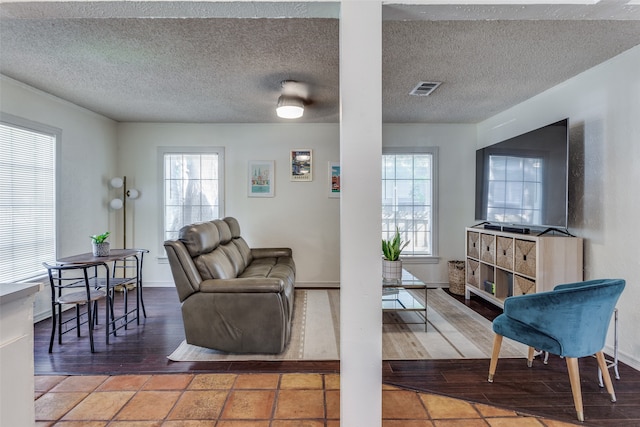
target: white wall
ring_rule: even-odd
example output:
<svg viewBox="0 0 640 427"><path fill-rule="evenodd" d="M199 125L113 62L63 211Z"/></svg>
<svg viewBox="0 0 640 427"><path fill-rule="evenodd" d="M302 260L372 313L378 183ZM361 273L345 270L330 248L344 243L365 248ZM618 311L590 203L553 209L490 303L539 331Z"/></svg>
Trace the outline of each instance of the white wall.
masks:
<svg viewBox="0 0 640 427"><path fill-rule="evenodd" d="M128 242L130 247L143 247L151 250L149 261L145 261L145 281L148 286L171 286L171 275L168 265L164 263L160 233L160 195L158 187L157 146L224 146L226 159L226 214L239 218L243 234L251 246L281 245L293 247L298 270L298 286L339 286L339 199L328 198L328 161L339 161L339 126L331 124L217 124L189 124L121 123L118 134L118 174L127 176L128 187L134 187L142 193L140 198L128 204ZM439 176L439 264L406 264L407 268L420 277L433 283L447 283L447 260L464 258L464 239L463 228L473 222L475 125L418 125L390 124L383 126L383 144L390 146L438 146L440 159ZM249 160L276 160L275 198L248 198L247 193L247 166ZM309 183L289 181L288 154L291 148L313 148L314 180ZM122 224L118 222L116 239L120 239Z"/></svg>
<svg viewBox="0 0 640 427"><path fill-rule="evenodd" d="M57 256L62 257L91 251L90 235L114 229L115 221L107 209L108 197L107 182L115 171L116 158L115 153L117 131L116 123L111 120L70 103L42 92L4 76L0 76L1 111L12 115L60 129L62 133L59 149L57 195ZM50 292L48 287L38 294L34 316L38 320L50 313Z"/></svg>
<svg viewBox="0 0 640 427"><path fill-rule="evenodd" d="M484 146L566 117L570 118L571 140L570 220L569 228L572 233L585 239L584 253L585 279L606 278L624 278L628 283L619 302L619 348L621 361L640 369L640 337L637 326L640 322L640 312L637 307L640 296L640 282L637 275L640 264L637 247L640 236L637 220L640 209L640 192L636 187L640 180L640 61L640 46L638 46L478 125L478 147ZM608 348L613 344L613 328L609 329Z"/></svg>
<svg viewBox="0 0 640 427"><path fill-rule="evenodd" d="M169 265L158 259L164 256L160 231L161 209L157 148L163 146L225 146L225 186L226 198L225 215L237 217L243 235L251 247L272 246L292 247L297 268L297 286L339 286L339 198L328 198L328 162L339 162L339 128L337 124L161 124L125 123L119 125L118 146L118 172L127 176L128 184L141 192L141 197L126 206L132 215L128 220L133 226L127 236L129 246L149 248L149 261L145 261L145 281L148 286L173 285ZM249 198L247 194L248 164L249 160L275 160L275 198ZM291 182L289 178L289 151L297 148L309 148L313 150L313 182Z"/></svg>
<svg viewBox="0 0 640 427"><path fill-rule="evenodd" d="M438 224L437 235L438 259L437 263L415 262L405 259L402 266L421 279L433 284L448 286L448 260L464 260L465 249L464 228L473 224L474 216L476 126L472 124L384 124L383 129L383 147L438 147L438 211L436 212Z"/></svg>

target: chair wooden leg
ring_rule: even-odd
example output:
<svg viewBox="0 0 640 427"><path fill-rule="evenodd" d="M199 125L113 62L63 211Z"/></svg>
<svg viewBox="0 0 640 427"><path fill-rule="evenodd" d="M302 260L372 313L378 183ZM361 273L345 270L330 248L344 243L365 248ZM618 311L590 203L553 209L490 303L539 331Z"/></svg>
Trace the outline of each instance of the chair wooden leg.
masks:
<svg viewBox="0 0 640 427"><path fill-rule="evenodd" d="M578 362L578 358L565 357L566 361L570 380L574 403L576 410L578 420L582 422L584 421L584 414L581 391L580 378Z"/></svg>
<svg viewBox="0 0 640 427"><path fill-rule="evenodd" d="M531 368L533 363L534 355L535 350L534 347L530 347L528 348L527 365L530 369Z"/></svg>
<svg viewBox="0 0 640 427"><path fill-rule="evenodd" d="M495 334L492 355L490 365L488 380L489 382L493 382L493 380L496 369L503 336L499 335L500 334Z"/></svg>
<svg viewBox="0 0 640 427"><path fill-rule="evenodd" d="M611 379L610 375L604 355L602 351L596 353L596 357L602 376L607 392L610 394L612 402L616 402L616 398Z"/></svg>

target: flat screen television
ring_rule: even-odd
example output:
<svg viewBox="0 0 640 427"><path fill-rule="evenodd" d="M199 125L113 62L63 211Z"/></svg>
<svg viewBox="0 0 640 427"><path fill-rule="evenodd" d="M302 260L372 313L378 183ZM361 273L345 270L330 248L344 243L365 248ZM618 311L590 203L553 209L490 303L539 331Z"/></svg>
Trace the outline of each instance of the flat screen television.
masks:
<svg viewBox="0 0 640 427"><path fill-rule="evenodd" d="M477 220L502 225L560 228L566 229L568 220L568 173L569 151L569 119L565 119L503 141L477 150L476 155L476 185L475 214Z"/></svg>

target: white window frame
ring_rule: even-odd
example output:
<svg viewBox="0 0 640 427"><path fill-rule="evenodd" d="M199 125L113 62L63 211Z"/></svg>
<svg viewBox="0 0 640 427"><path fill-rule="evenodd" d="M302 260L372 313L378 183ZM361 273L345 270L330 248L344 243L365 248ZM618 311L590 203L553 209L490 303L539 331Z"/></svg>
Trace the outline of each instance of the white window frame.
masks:
<svg viewBox="0 0 640 427"><path fill-rule="evenodd" d="M60 218L57 203L57 194L60 171L59 165L62 130L57 128L9 114L0 112L0 122L6 126L48 136L54 138L53 157L53 182L50 189L52 193L52 226L51 235L47 238L38 238L39 246L48 240L52 246L46 255L44 255L34 261L33 266L34 270L32 274L27 274L7 279L3 278L3 282L24 282L42 277L46 274L46 270L42 266L42 262L53 262L57 258L58 248L57 230L59 229L58 218ZM37 256L40 251L35 249L30 255Z"/></svg>
<svg viewBox="0 0 640 427"><path fill-rule="evenodd" d="M438 147L383 147L382 152L383 156L387 155L428 154L432 155L432 166L431 170L432 174L431 178L432 186L431 227L431 254L427 255L421 254L410 254L403 252L401 259L408 264L414 263L427 264L439 262L439 245L438 232L439 228L438 215L439 208L438 187L438 162L439 164L438 155L439 151Z"/></svg>
<svg viewBox="0 0 640 427"><path fill-rule="evenodd" d="M203 146L201 147L158 147L158 157L159 189L160 193L159 197L160 205L159 210L160 214L159 229L161 246L165 240L165 183L164 158L166 154L218 154L218 183L219 217L224 217L225 209L225 184L224 180L225 176L224 166L225 162L225 151L224 147L215 147ZM162 246L160 253L164 253L164 246Z"/></svg>

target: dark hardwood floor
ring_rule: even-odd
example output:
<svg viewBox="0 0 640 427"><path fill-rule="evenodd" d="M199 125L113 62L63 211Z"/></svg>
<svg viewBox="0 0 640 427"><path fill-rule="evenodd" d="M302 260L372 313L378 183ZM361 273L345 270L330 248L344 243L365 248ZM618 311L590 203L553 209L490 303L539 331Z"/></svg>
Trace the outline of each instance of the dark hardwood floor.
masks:
<svg viewBox="0 0 640 427"><path fill-rule="evenodd" d="M35 375L61 374L65 375L208 372L311 372L328 373L339 372L339 361L295 362L172 362L166 358L184 339L179 302L174 288L145 288L145 300L148 317L138 326L133 322L127 331L121 330L106 346L104 337L103 306L100 312L101 323L95 330L96 353L91 354L85 328L80 339L72 332L64 336L62 345L54 344L53 353L47 353L51 329L50 319L35 324ZM419 391L430 392L516 410L520 412L570 422L576 422L572 396L566 366L563 359L551 355L547 366L537 359L532 368L527 368L525 359L500 359L494 383L487 383L488 359L401 361L384 361L382 368L383 382ZM586 421L584 425L614 427L640 426L640 372L623 364L619 365L621 380L613 380L618 402L611 403L605 390L598 387L596 359L584 358L580 360L581 381ZM490 320L501 313L498 309L473 296L467 305ZM451 295L464 304L463 297Z"/></svg>

